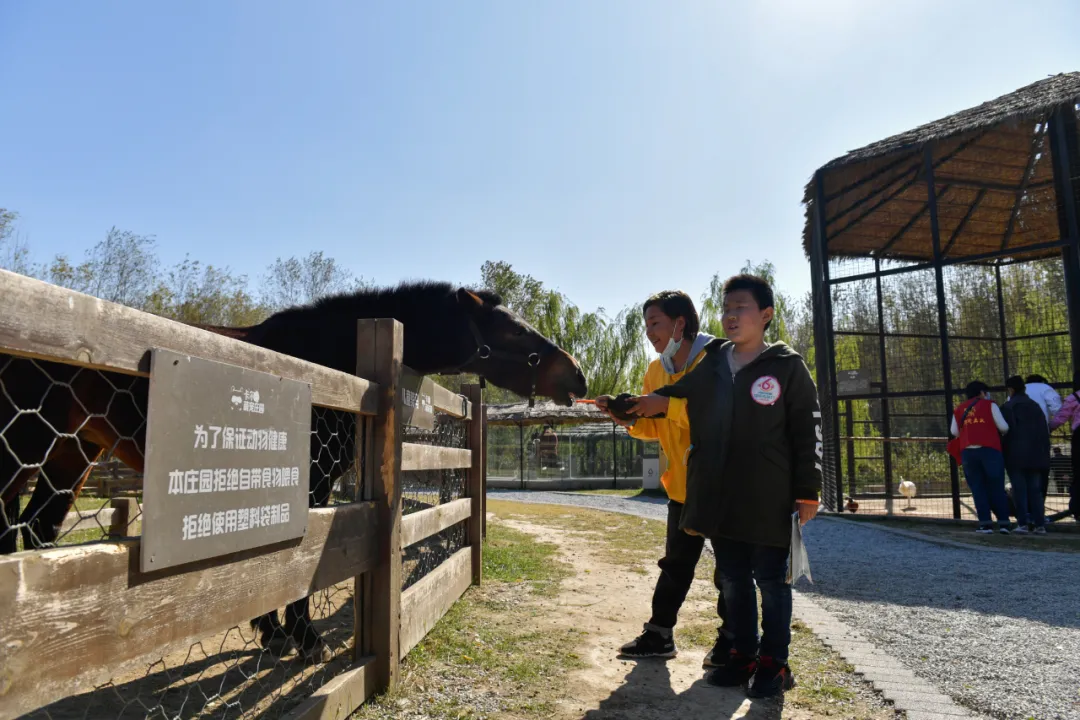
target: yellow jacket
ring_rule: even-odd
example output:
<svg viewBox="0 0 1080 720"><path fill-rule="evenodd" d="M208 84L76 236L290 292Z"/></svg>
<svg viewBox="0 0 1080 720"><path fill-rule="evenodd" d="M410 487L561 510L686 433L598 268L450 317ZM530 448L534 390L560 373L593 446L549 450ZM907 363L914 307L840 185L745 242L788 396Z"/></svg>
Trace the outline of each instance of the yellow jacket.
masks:
<svg viewBox="0 0 1080 720"><path fill-rule="evenodd" d="M686 399L670 398L668 408L664 418L638 418L628 432L632 437L642 440L658 440L667 459L667 468L660 479L670 499L683 504L686 498L686 476L687 472L686 457L690 444L689 422L686 411ZM655 390L677 381L696 366L704 356L703 347L713 337L701 331L695 338L687 365L681 372L670 373L660 358L653 360L648 367L644 378L642 394L650 394Z"/></svg>

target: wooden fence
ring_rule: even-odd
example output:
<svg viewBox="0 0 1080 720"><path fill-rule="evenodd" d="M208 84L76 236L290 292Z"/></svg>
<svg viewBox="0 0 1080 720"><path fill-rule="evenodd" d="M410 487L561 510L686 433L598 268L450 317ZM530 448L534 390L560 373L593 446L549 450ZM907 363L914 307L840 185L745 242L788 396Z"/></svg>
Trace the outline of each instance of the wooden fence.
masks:
<svg viewBox="0 0 1080 720"><path fill-rule="evenodd" d="M5 271L0 271L4 311L0 316L0 353L147 377L149 350L161 348L308 382L314 405L369 418L357 426L357 471L363 473L363 496L351 503L310 509L306 535L300 540L150 573L140 573L138 537L0 555L0 720L17 717L67 697L93 690L119 673L149 666L157 658L326 588L352 580L354 613L351 666L287 709L289 719L344 718L373 694L397 683L400 662L471 584L481 581L483 401L480 386L466 386L465 399L425 380L435 410L468 423L468 449L443 448L403 443L401 390L404 327L393 319L359 320L356 375L347 374ZM467 497L402 516L402 472L453 468L468 470ZM468 544L402 592L402 550L460 523L466 524Z"/></svg>

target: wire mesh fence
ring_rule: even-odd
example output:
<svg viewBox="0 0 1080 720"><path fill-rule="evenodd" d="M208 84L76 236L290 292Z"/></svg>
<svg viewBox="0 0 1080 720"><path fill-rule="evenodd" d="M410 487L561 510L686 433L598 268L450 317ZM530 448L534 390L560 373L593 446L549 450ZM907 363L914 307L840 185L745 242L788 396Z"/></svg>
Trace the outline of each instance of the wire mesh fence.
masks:
<svg viewBox="0 0 1080 720"><path fill-rule="evenodd" d="M3 553L79 544L139 535L141 528L142 472L148 379L0 354L0 500L3 504L0 543ZM312 594L307 600L264 617L261 626L245 622L193 642L165 648L157 658L110 668L111 677L94 687L29 713L28 718L220 718L284 716L325 682L351 665L354 633L353 584L351 580ZM363 443L357 444L357 415L316 406L313 411L311 438L311 472L328 478L322 497L311 496L313 505L349 503L365 497ZM302 652L299 643L286 639L286 628L301 621L305 612L311 618L307 637L318 636L317 652ZM371 421L364 417L359 428L363 436ZM81 602L76 588L70 602Z"/></svg>
<svg viewBox="0 0 1080 720"><path fill-rule="evenodd" d="M467 496L467 469L445 469L402 472L402 513L407 515L449 503ZM458 523L402 550L402 590L407 589L423 578L456 552L469 544L464 522ZM404 435L405 442L432 446L463 449L468 447L468 422L443 413L436 413L433 429L429 430L416 427L406 427Z"/></svg>
<svg viewBox="0 0 1080 720"><path fill-rule="evenodd" d="M823 410L824 433L838 440L826 443L826 465L829 470L829 445L839 449L834 478L825 490L843 495L848 512L904 514L933 517L974 519L975 511L961 466L955 487L946 447L951 410L963 399L963 387L976 380L989 384L999 405L1005 403L1004 381L1012 375L1042 374L1063 397L1071 391L1073 371L1063 268L1060 258L1018 262L1006 257L999 263L948 265L942 268L945 339L939 317L937 278L932 266L893 274L875 274L892 268L860 260L870 277L849 270L849 261L831 263L846 270L832 273L832 337L838 378L853 370L866 382L861 388L842 388ZM1070 435L1067 426L1052 432L1051 478L1046 501L1048 515L1066 510L1071 479ZM952 393L947 397L945 368L949 370ZM836 412L837 425L831 423L829 411Z"/></svg>
<svg viewBox="0 0 1080 720"><path fill-rule="evenodd" d="M532 425L520 427L516 425L488 425L487 475L490 481L501 482L567 481L578 480L618 482L621 488L624 483L643 480L647 458L656 456L655 443L646 443L630 436L625 429L610 422L594 423Z"/></svg>

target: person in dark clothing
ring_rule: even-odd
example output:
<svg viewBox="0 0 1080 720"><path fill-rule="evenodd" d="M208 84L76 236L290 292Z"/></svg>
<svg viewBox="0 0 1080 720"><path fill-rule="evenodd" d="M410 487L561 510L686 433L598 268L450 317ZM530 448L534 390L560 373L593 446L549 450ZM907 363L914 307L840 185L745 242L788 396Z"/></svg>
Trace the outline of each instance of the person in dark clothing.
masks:
<svg viewBox="0 0 1080 720"><path fill-rule="evenodd" d="M711 341L699 366L676 383L654 391L654 395L686 399L691 438L688 460L687 498L679 528L709 537L715 549L717 569L734 639L733 648L724 666L711 671L706 681L718 686L739 686L749 681L748 696L765 697L782 693L796 684L787 662L791 635L792 593L786 577L793 513L804 523L816 515L821 484L821 440L820 415L815 384L801 356L783 342L767 344L763 336L774 314L773 292L767 282L757 276L741 275L729 279L724 285L723 326L728 339ZM755 581L762 594L762 634L759 641Z"/></svg>
<svg viewBox="0 0 1080 720"><path fill-rule="evenodd" d="M1024 379L1019 376L1012 376L1005 382L1009 399L1000 410L1009 430L1003 438L1004 463L1012 485L1012 496L1016 509L1017 527L1014 533L1025 534L1032 530L1037 534L1046 534L1042 484L1043 473L1048 473L1050 456L1050 436L1045 414L1039 404L1027 395Z"/></svg>

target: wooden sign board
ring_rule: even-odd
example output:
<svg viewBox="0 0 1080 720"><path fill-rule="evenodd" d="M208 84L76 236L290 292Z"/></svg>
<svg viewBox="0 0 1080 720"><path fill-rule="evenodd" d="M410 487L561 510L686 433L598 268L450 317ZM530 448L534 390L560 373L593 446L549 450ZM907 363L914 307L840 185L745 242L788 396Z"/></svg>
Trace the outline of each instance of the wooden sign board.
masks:
<svg viewBox="0 0 1080 720"><path fill-rule="evenodd" d="M302 537L306 532L310 475L311 387L306 383L162 349L152 350L147 423L140 570L149 572Z"/></svg>
<svg viewBox="0 0 1080 720"><path fill-rule="evenodd" d="M869 376L860 369L852 370L837 370L837 396L844 396L869 394L871 391L871 384Z"/></svg>
<svg viewBox="0 0 1080 720"><path fill-rule="evenodd" d="M399 388L399 403L404 425L433 431L435 422L435 412L433 400L435 393L435 383L429 378L419 374L408 368L403 368Z"/></svg>

